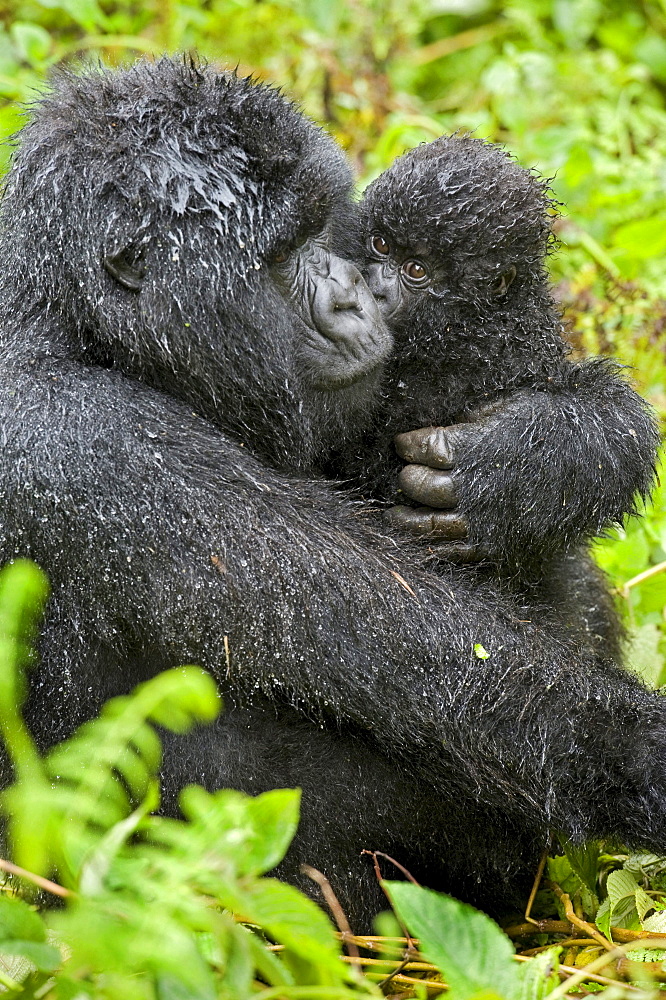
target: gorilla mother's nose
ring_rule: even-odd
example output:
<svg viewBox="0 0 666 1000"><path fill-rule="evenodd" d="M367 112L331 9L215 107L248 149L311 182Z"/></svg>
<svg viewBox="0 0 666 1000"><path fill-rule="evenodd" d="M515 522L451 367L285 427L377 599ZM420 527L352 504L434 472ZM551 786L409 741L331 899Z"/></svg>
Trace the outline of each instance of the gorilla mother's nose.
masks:
<svg viewBox="0 0 666 1000"><path fill-rule="evenodd" d="M362 276L354 264L341 258L332 256L330 260L329 280L332 282L331 293L333 307L337 310L345 310L350 309L357 310L361 308L359 292L359 284L363 283Z"/></svg>

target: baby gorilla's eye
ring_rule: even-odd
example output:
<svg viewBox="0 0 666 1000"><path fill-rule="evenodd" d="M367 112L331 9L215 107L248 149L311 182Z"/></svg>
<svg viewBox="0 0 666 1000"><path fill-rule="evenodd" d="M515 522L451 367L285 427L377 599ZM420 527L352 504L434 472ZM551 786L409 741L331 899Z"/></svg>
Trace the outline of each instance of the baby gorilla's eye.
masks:
<svg viewBox="0 0 666 1000"><path fill-rule="evenodd" d="M380 256L387 256L390 252L390 247L386 240L380 235L376 235L371 238L371 245L373 250Z"/></svg>
<svg viewBox="0 0 666 1000"><path fill-rule="evenodd" d="M402 266L402 274L411 282L417 284L422 284L428 279L428 271L424 264L416 260L407 260Z"/></svg>

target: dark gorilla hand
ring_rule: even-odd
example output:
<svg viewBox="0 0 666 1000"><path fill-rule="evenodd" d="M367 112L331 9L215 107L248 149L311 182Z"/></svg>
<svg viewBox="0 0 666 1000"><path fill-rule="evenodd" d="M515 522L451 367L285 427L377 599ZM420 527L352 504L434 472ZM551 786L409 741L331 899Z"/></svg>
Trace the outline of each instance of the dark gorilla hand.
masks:
<svg viewBox="0 0 666 1000"><path fill-rule="evenodd" d="M398 455L407 463L398 475L398 489L420 506L397 505L385 511L385 517L389 524L419 536L424 536L436 546L435 553L438 557L459 563L480 561L484 554L480 545L465 541L469 533L468 519L459 510L460 491L455 472L458 456L469 442L477 439L484 430L472 423L466 422L445 427L431 426L396 435L395 445Z"/></svg>

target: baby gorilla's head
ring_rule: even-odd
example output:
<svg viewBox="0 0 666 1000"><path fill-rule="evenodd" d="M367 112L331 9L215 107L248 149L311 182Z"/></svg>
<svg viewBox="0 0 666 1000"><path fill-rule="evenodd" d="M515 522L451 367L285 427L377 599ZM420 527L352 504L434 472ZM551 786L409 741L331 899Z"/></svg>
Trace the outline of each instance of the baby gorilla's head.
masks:
<svg viewBox="0 0 666 1000"><path fill-rule="evenodd" d="M551 236L551 220L555 209L545 182L516 163L504 150L481 140L457 134L419 146L400 158L368 188L360 207L362 249L360 253L362 268L386 318L397 326L423 318L434 306L441 320L443 310L449 320L491 316L517 308L519 301L529 299L531 289L544 288L544 262Z"/></svg>

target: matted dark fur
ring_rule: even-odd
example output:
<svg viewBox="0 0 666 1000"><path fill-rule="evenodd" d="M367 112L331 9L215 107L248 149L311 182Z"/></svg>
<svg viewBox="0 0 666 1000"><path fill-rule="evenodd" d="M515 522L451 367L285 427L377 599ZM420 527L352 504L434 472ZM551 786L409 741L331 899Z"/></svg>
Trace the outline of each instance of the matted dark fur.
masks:
<svg viewBox="0 0 666 1000"><path fill-rule="evenodd" d="M572 644L557 623L526 624L524 609L492 586L420 565L419 547L402 547L364 524L357 504L307 471L335 437L350 434L373 391L374 376L335 392L313 390L295 359L302 323L278 288L270 259L277 249L344 208L349 176L333 143L273 90L205 68L166 61L60 79L38 105L21 139L2 205L0 556L31 556L49 571L53 589L32 684L29 721L42 747L65 735L109 696L170 665L198 661L218 678L228 707L217 725L167 744L164 771L167 806L184 780L256 791L282 785L303 786L303 822L281 874L304 885L298 866L306 860L328 874L355 928L364 928L384 901L361 849L380 849L398 858L421 880L484 905L501 906L531 874L529 866L554 828L579 838L611 833L635 846L666 850L666 713L663 701L632 678ZM103 264L120 256L144 278L139 292L120 286ZM482 661L473 652L478 642L491 654Z"/></svg>

